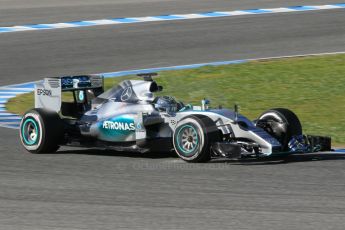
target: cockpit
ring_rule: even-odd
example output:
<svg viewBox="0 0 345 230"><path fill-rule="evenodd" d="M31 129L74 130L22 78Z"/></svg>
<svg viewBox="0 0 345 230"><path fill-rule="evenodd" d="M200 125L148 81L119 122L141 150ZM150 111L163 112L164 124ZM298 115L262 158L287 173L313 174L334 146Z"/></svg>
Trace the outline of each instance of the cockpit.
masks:
<svg viewBox="0 0 345 230"><path fill-rule="evenodd" d="M161 112L173 113L178 111L183 106L182 103L177 102L173 97L169 96L161 96L155 97L154 93L162 91L163 87L158 85L152 78L145 78L144 76L144 80L126 80L115 86L97 97L93 102L93 104L102 104L107 101L120 102L124 103L139 104L152 104L155 109Z"/></svg>
<svg viewBox="0 0 345 230"><path fill-rule="evenodd" d="M117 85L110 89L104 93L98 96L98 98L120 102L132 103L145 102L151 102L155 99L153 94L162 90L162 87L157 85L157 83L153 81L133 80L126 80Z"/></svg>

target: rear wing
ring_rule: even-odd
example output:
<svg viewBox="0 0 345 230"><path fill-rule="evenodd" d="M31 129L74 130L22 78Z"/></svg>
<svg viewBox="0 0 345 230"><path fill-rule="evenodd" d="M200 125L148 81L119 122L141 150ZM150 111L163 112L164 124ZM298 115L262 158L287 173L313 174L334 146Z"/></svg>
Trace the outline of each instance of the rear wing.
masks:
<svg viewBox="0 0 345 230"><path fill-rule="evenodd" d="M52 78L46 78L41 82L35 84L35 108L43 108L51 110L58 112L61 110L62 98L62 92L71 91L74 93L74 98L76 93L79 95L79 99L83 99L83 102L87 91L91 91L93 93L97 96L104 92L104 81L103 76L95 75L83 75L81 76L68 76Z"/></svg>

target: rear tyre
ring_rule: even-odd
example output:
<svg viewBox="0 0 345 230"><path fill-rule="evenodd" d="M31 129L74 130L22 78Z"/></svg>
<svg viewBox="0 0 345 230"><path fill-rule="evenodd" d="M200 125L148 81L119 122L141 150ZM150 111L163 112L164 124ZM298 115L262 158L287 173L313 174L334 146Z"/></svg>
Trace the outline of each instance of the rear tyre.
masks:
<svg viewBox="0 0 345 230"><path fill-rule="evenodd" d="M274 137L281 143L283 152L289 150L288 144L292 137L302 135L302 127L300 122L296 114L289 110L284 108L274 108L276 109L271 109L265 112L258 118L257 122L257 126L262 128L272 136Z"/></svg>
<svg viewBox="0 0 345 230"><path fill-rule="evenodd" d="M32 153L54 153L59 149L59 145L62 141L63 137L63 126L60 116L55 112L42 109L33 109L24 114L23 118L20 125L20 138L22 144L26 150Z"/></svg>
<svg viewBox="0 0 345 230"><path fill-rule="evenodd" d="M219 133L217 127L211 119L206 117L201 117L191 116L182 120L178 123L173 135L173 140L174 148L178 156L182 159L188 162L206 162L211 159L211 155L210 151L212 143L219 141Z"/></svg>

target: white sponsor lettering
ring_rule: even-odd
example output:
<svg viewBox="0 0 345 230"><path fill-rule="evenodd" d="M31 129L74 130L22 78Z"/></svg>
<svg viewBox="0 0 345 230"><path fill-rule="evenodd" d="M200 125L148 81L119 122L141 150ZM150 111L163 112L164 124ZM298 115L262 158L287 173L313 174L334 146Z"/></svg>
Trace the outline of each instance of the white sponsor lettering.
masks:
<svg viewBox="0 0 345 230"><path fill-rule="evenodd" d="M103 123L103 127L104 129L119 130L127 130L131 131L135 130L135 126L134 123L115 122L109 121L104 121Z"/></svg>

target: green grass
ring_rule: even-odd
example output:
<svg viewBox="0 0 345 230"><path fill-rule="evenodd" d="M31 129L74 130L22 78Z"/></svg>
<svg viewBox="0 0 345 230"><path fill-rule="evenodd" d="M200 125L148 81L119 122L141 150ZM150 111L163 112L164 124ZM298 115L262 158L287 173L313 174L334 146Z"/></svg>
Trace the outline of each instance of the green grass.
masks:
<svg viewBox="0 0 345 230"><path fill-rule="evenodd" d="M345 55L333 55L317 57L293 58L265 61L259 61L242 64L213 67L209 66L196 69L161 72L155 81L164 86L163 94L172 95L181 100L188 103L197 104L205 97L211 100L211 106L222 105L231 109L235 103L240 105L241 113L253 119L269 108L284 107L291 109L298 115L302 123L305 133L320 135L331 135L337 145L345 145ZM10 100L7 109L12 112L21 114L33 105L33 94L19 96ZM124 79L133 78L134 76L125 77L106 80L106 89Z"/></svg>

